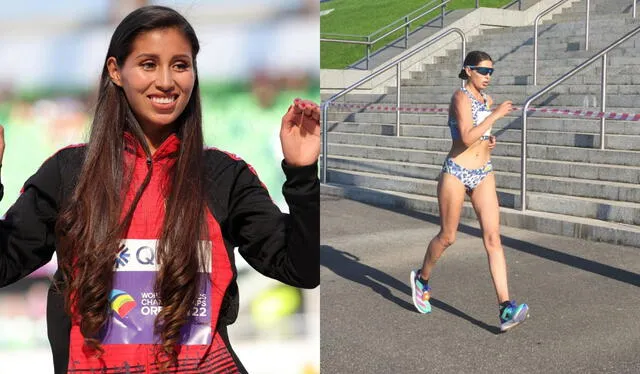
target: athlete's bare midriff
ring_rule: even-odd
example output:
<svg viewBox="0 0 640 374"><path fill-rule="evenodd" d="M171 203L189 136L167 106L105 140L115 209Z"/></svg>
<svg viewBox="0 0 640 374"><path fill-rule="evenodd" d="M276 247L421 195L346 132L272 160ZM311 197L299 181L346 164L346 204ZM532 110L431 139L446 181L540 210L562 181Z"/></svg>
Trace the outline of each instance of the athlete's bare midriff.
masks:
<svg viewBox="0 0 640 374"><path fill-rule="evenodd" d="M463 167L469 169L475 169L483 167L490 159L489 140L481 140L479 139L468 147L460 140L454 140L450 151L447 157L452 158L454 162Z"/></svg>

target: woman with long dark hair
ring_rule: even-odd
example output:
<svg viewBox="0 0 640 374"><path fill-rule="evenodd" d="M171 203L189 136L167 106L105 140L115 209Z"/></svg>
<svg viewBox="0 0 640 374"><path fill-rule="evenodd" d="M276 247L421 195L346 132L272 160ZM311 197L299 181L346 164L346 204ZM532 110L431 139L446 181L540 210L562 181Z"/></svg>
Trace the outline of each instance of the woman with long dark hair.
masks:
<svg viewBox="0 0 640 374"><path fill-rule="evenodd" d="M23 192L0 225L0 285L12 284L48 262L57 251L59 268L49 293L47 319L56 373L107 372L158 372L237 373L245 371L229 344L226 328L237 317L238 295L233 247L259 272L293 286L311 288L319 285L319 184L316 167L320 147L318 106L307 100L296 100L283 117L280 135L284 157L282 167L287 179L282 189L291 213L281 214L250 166L230 153L204 148L199 87L196 58L200 47L195 32L186 19L172 9L153 5L135 10L118 25L112 37L103 67L95 115L87 144L68 147L56 153L25 183Z"/></svg>
<svg viewBox="0 0 640 374"><path fill-rule="evenodd" d="M431 289L428 283L435 264L446 248L454 243L465 195L469 195L473 207L479 220L492 278L498 301L500 325L501 331L506 331L524 321L528 314L528 304L517 304L509 298L506 263L499 232L499 208L494 174L490 156L496 142L495 136L490 135L493 124L511 111L511 101L505 101L493 110L489 110L494 101L484 91L488 86L494 69L492 59L487 53L480 51L472 51L466 57L459 78L466 80L464 87L456 91L451 100L448 123L453 141L451 149L445 160L439 180L437 189L441 226L439 233L430 241L421 268L410 273L410 281L414 305L420 313L428 313L432 310L429 301Z"/></svg>

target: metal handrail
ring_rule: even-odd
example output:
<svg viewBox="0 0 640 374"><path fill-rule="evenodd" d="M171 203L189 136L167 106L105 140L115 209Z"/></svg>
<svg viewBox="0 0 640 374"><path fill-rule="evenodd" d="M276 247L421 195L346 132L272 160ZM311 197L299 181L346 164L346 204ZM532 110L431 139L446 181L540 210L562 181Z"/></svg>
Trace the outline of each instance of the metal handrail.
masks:
<svg viewBox="0 0 640 374"><path fill-rule="evenodd" d="M372 43L368 41L345 40L339 39L332 39L322 38L321 41L334 42L349 44L358 44L371 45Z"/></svg>
<svg viewBox="0 0 640 374"><path fill-rule="evenodd" d="M405 49L408 48L409 27L411 23L425 15L439 8L441 9L441 27L444 28L445 7L451 0L441 0L439 4L420 14L409 20L409 16L413 13L417 12L420 8L403 17L405 22L372 41L372 36L387 28L391 25L395 24L402 19L397 20L382 28L366 36L359 36L368 40L365 42L346 39L340 39L320 38L320 42L332 42L350 44L359 44L366 45L366 69L369 70L369 65L371 50L371 46L378 42L384 38L405 27L405 32L403 37L405 41ZM423 8L434 2L432 1L424 5ZM336 36L340 34L332 34Z"/></svg>
<svg viewBox="0 0 640 374"><path fill-rule="evenodd" d="M328 36L346 37L365 38L366 38L366 36L355 34L350 34L334 33L324 32L326 33L321 33L321 35Z"/></svg>
<svg viewBox="0 0 640 374"><path fill-rule="evenodd" d="M466 52L466 37L464 31L458 28L450 28L435 36L422 45L396 61L391 61L375 71L331 97L321 104L322 116L322 168L321 179L322 183L326 183L327 177L328 130L327 119L328 108L331 103L350 92L356 88L388 70L392 67L396 65L396 80L397 84L396 103L396 136L400 136L400 111L401 73L400 64L451 33L457 33L461 38L462 43L461 47L461 64L463 64Z"/></svg>
<svg viewBox="0 0 640 374"><path fill-rule="evenodd" d="M526 211L526 171L527 149L527 111L531 103L563 82L576 74L597 60L602 56L601 91L601 113L600 118L601 122L600 137L600 149L604 149L605 141L605 117L603 114L606 108L605 104L606 94L607 53L611 50L635 35L640 32L639 26L616 41L581 64L565 74L535 94L528 98L523 107L522 139L521 150L521 186L520 197L521 211Z"/></svg>
<svg viewBox="0 0 640 374"><path fill-rule="evenodd" d="M561 0L556 3L538 14L534 21L534 45L533 68L533 86L537 86L537 70L538 48L538 24L540 19L564 3L569 0ZM589 23L590 19L590 0L586 0L585 28L585 50L589 50L589 31L590 27ZM636 18L636 4L637 0L632 0L633 8L633 18Z"/></svg>

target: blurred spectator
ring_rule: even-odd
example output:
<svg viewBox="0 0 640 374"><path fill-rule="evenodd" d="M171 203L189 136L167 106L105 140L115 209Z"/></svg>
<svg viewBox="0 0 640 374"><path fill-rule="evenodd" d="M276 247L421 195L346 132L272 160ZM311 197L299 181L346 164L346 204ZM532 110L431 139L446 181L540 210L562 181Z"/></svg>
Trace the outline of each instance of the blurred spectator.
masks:
<svg viewBox="0 0 640 374"><path fill-rule="evenodd" d="M258 103L262 108L266 109L270 108L274 105L280 90L278 86L278 82L271 77L265 72L258 72L253 77L251 86L252 88L252 92L256 98Z"/></svg>

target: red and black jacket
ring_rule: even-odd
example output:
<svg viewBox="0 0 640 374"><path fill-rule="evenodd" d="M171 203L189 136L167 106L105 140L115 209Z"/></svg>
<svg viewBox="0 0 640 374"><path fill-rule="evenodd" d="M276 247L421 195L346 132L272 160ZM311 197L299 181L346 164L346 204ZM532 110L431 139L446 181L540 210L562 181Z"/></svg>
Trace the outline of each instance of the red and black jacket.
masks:
<svg viewBox="0 0 640 374"><path fill-rule="evenodd" d="M312 288L319 285L319 184L316 165L290 168L283 161L282 168L287 178L282 191L290 210L289 214L281 213L251 167L239 158L216 149L204 151L206 202L206 221L211 249L210 273L203 275L212 282L203 297L208 300L206 336L179 347L178 366L171 371L183 373L246 373L229 343L225 327L235 321L238 311L238 292L233 248L238 246L239 252L252 267L267 276L296 287ZM44 163L25 184L21 195L0 223L0 287L15 282L49 262L56 248L54 228L57 217L74 190L85 154L85 145L63 148ZM103 342L104 353L100 359L86 349L78 324L78 316L69 317L64 311L62 295L50 286L47 309L48 335L53 354L55 373L106 372L159 373L153 342L127 337L111 330L106 333L106 341L113 340L113 344ZM163 184L169 179L167 173L175 159L181 141L173 134L153 154L151 180L136 207L131 225L124 240L137 243L156 239L164 219ZM129 203L149 170L146 156L137 141L125 134L125 163L134 167L133 177L125 203ZM119 291L114 296L120 309L112 308L111 318L118 319L120 328L130 309L143 305L136 298ZM121 265L128 265L129 252L121 253ZM129 273L119 273L114 266L114 276L134 276Z"/></svg>

